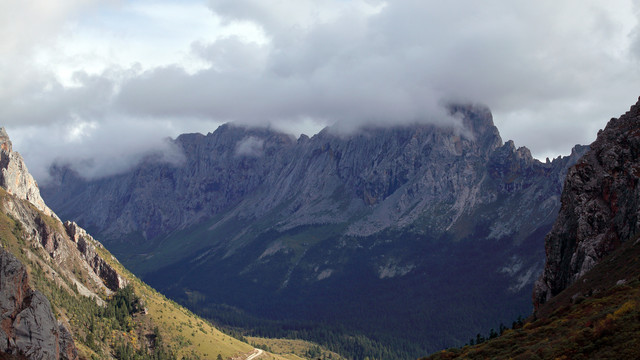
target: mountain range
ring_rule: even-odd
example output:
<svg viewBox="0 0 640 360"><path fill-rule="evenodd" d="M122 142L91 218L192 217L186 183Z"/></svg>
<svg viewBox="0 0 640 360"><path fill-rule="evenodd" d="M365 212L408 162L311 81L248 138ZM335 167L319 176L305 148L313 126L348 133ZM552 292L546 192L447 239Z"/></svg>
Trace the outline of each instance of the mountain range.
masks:
<svg viewBox="0 0 640 360"><path fill-rule="evenodd" d="M247 223L255 238L243 233L228 241L237 247L216 261L176 257L174 264L153 270L153 257L162 254L162 247L180 239L186 247L199 248L223 218L207 219L173 229L173 236L130 238L127 243L151 250L139 269L149 269L145 276L162 284L157 274L171 277L165 289L187 305L219 322L241 340L223 334L209 323L161 295L129 272L97 241L73 221L62 222L41 197L38 186L4 130L0 129L0 340L0 356L10 359L82 359L105 358L128 359L220 358L255 359L342 358L338 354L301 340L245 337L235 331L313 338L351 358L404 358L433 345L433 336L421 341L416 337L399 342L398 335L409 331L392 326L401 321L410 331L430 326L420 317L434 314L428 306L436 304L444 319L457 311L459 322L432 324L450 335L482 317L457 306L448 291L465 294L472 290L494 291L493 307L503 311L517 303L517 288L499 288L496 274L513 275L521 266L504 267L490 275L462 271L467 264L478 273L495 268L496 257L489 256L483 263L478 257L525 249L499 238L488 251L473 242L486 246L494 239L479 220L471 233L461 237L450 227L442 230L441 239L416 230L417 224L384 226L379 223L372 233L354 235L348 227L364 218L348 218L347 225L336 228L332 222L309 223L283 229L286 220L269 227L259 223ZM429 359L480 358L573 358L624 359L640 357L640 257L638 185L640 173L640 99L625 115L612 119L590 147L575 147L573 155L584 153L577 161L570 158L531 164L547 169L549 178L559 163L568 168L558 213L544 241L547 262L533 289L534 314L492 331L486 338L479 333L463 347L437 351ZM277 262L254 262L255 244L271 245L286 238L291 250L278 249L257 259L294 253L297 242L307 248L278 289L270 294L254 281L250 301L268 306L292 296L289 312L253 312L250 307L211 302L210 294L198 291L195 280L215 281L214 276L228 277L230 287L221 287L220 292L238 291L233 285L255 266L266 272ZM403 253L392 241L378 242L390 238L415 251L429 247L419 243L426 239L437 256L421 252L421 264L397 274L387 269L372 280L372 253L384 257ZM322 278L305 278L296 272L311 271L308 264L325 254L339 254L343 265ZM189 273L189 265L199 272L216 266L217 262L232 261L237 251L246 255L240 275ZM413 273L435 263L451 273L421 273L421 279L440 291L421 304L423 292ZM489 164L504 148L523 157L527 151L508 142L488 154ZM529 172L528 185L506 189L512 195L530 188L541 189L542 180L532 181L534 172ZM252 348L247 341L264 343L258 346L282 353L292 349L296 354L279 355ZM463 124L478 116L478 107L464 107ZM334 309L323 308L313 296L324 296L323 301L333 301ZM508 172L493 167L485 171L495 179ZM178 163L164 164L148 158L147 166L185 166ZM432 132L461 134L460 129L432 128ZM370 207L367 217L374 213L376 204L356 195ZM459 283L443 284L451 279L463 281L471 277L462 290ZM349 298L350 286L359 289L359 297ZM345 299L331 298L335 286ZM312 317L320 311L328 311L326 318ZM350 250L337 251L335 240ZM511 174L528 172L509 166ZM390 307L397 298L404 309ZM476 141L480 138L467 132L466 139ZM477 287L474 281L483 276L486 281ZM318 293L318 282L330 284ZM325 234L309 244L312 234ZM449 304L429 302L444 297ZM230 208L243 209L241 200ZM364 321L375 312L376 321ZM424 125L407 128L413 133ZM453 223L465 218L466 209ZM533 242L536 234L521 241ZM131 260L144 254L132 252ZM335 278L348 281L349 288ZM440 276L435 281L424 275ZM70 172L58 167L59 174ZM520 201L528 199L520 192Z"/></svg>
<svg viewBox="0 0 640 360"><path fill-rule="evenodd" d="M178 161L167 162L152 154L128 172L97 179L87 179L72 170L74 166L60 164L52 169L53 181L42 189L43 198L62 218L71 219L95 234L129 269L162 292L200 314L226 326L245 329L250 334L306 337L352 357L400 358L415 357L452 345L461 345L477 333L531 313L531 288L544 266L544 237L551 229L560 208L560 196L566 172L589 148L577 145L569 156L540 162L524 147L517 148L512 141L503 142L487 108L479 105L452 105L449 112L457 121L448 126L429 124L382 128L372 127L347 135L329 127L310 138L302 134L298 139L272 130L225 124L210 134L184 134L172 141Z"/></svg>

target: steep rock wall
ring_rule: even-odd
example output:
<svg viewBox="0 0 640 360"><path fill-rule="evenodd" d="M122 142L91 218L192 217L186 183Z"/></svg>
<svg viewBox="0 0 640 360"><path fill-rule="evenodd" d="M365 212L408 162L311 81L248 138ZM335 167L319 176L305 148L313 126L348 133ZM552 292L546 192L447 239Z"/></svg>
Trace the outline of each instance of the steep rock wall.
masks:
<svg viewBox="0 0 640 360"><path fill-rule="evenodd" d="M8 193L15 195L19 198L26 200L33 204L37 209L50 216L57 218L51 209L48 208L41 196L37 183L28 171L23 159L19 153L13 151L11 141L3 126L0 130L0 187L4 188Z"/></svg>
<svg viewBox="0 0 640 360"><path fill-rule="evenodd" d="M57 322L52 312L48 299L41 293L30 288L26 269L15 257L3 249L0 250L0 352L17 355L22 355L30 359L78 359L77 350L71 335L63 325Z"/></svg>
<svg viewBox="0 0 640 360"><path fill-rule="evenodd" d="M574 282L591 269L605 256L625 242L638 236L640 229L640 188L638 184L640 177L640 100L618 119L612 118L604 130L600 131L597 138L589 150L577 164L570 169L565 182L560 213L551 231L544 240L547 259L544 271L534 288L533 299L536 308Z"/></svg>

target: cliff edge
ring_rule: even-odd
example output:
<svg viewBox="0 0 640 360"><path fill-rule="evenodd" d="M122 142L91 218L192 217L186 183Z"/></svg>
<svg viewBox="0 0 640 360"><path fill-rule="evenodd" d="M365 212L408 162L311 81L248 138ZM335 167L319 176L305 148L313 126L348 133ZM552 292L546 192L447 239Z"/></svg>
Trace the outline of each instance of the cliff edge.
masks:
<svg viewBox="0 0 640 360"><path fill-rule="evenodd" d="M545 248L547 260L543 273L535 284L533 296L534 305L536 309L573 283L597 264L607 255L624 243L637 237L640 229L640 188L638 184L640 176L640 100L623 115L610 120L605 129L600 131L589 151L568 171L561 199L561 209L557 219L545 241Z"/></svg>

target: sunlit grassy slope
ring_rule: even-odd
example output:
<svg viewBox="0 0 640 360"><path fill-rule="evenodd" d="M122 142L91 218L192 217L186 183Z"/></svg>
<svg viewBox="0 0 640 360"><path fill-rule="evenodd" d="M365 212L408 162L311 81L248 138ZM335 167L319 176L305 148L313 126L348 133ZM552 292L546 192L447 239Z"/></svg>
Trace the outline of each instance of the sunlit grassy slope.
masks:
<svg viewBox="0 0 640 360"><path fill-rule="evenodd" d="M126 269L103 247L96 246L94 250L125 279L140 300L142 310L137 311L120 323L104 312L116 294L109 295L93 286L89 280L88 269L77 255L63 257L65 261L52 258L44 249L24 228L23 224L6 212L6 206L24 205L29 216L37 217L48 226L48 231L59 234L63 241L69 241L64 251L75 251L61 223L57 219L43 214L28 203L16 198L0 188L0 203L5 211L0 211L0 245L13 254L25 265L30 276L30 285L42 292L50 301L56 317L70 329L81 358L90 359L107 359L115 357L127 346L134 351L145 348L149 351L157 351L160 343L168 358L187 359L216 359L219 354L224 359L244 359L254 351L254 347L223 333L210 324L151 288ZM87 288L84 292L91 292L100 299L95 300L81 294L78 288L83 286ZM260 359L291 359L283 356L265 353ZM156 346L149 345L151 340Z"/></svg>
<svg viewBox="0 0 640 360"><path fill-rule="evenodd" d="M311 358L334 359L339 360L344 358L337 354L315 344L304 340L282 339L272 339L256 337L247 337L247 341L254 346L261 348L268 348L268 350L276 354L280 354L288 359L295 360Z"/></svg>
<svg viewBox="0 0 640 360"><path fill-rule="evenodd" d="M177 354L177 358L196 356L205 359L215 359L219 353L224 359L237 357L251 353L254 349L252 346L223 333L209 323L173 301L168 299L137 278L114 259L106 249L100 248L101 256L110 260L112 265L133 285L138 295L145 301L148 311L148 315L154 324L158 327L163 338L170 348ZM281 356L272 354L265 354L262 359L286 359Z"/></svg>

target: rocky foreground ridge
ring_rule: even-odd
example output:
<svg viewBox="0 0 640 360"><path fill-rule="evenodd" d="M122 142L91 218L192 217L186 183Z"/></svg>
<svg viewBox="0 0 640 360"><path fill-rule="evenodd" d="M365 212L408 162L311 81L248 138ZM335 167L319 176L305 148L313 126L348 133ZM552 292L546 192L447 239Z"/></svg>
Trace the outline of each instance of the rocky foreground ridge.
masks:
<svg viewBox="0 0 640 360"><path fill-rule="evenodd" d="M48 300L41 292L33 290L29 284L27 272L23 264L18 261L15 257L4 249L0 249L0 311L2 315L0 322L0 358L2 353L20 355L24 356L29 359L78 359L77 351L72 337L67 328L56 320L51 310L51 306Z"/></svg>
<svg viewBox="0 0 640 360"><path fill-rule="evenodd" d="M640 188L638 184L640 177L640 100L623 115L610 120L605 129L600 131L590 150L568 172L562 196L562 206L556 222L545 240L547 260L544 271L534 288L534 305L538 307L579 279L610 253L624 243L637 238L640 233Z"/></svg>
<svg viewBox="0 0 640 360"><path fill-rule="evenodd" d="M53 261L60 265L67 264L77 261L92 274L95 290L109 292L123 288L126 284L120 275L97 254L96 247L103 246L76 224L68 221L62 225L57 215L50 210L41 198L39 189L37 184L29 172L20 154L12 150L12 144L4 129L0 127L0 173L0 182L2 188L6 193L2 200L2 205L6 213L16 220L20 222L25 235L30 241L43 249Z"/></svg>
<svg viewBox="0 0 640 360"><path fill-rule="evenodd" d="M74 223L67 222L63 228L58 218L46 205L40 195L38 185L30 174L20 154L13 151L11 142L4 128L0 128L0 206L10 221L16 222L12 234L29 244L30 248L20 250L27 258L46 268L52 282L67 287L71 284L85 296L92 297L99 302L103 302L99 294L110 293L124 287L125 280L97 254L96 247L102 246ZM32 359L78 359L77 350L67 325L57 321L52 312L49 300L40 292L32 288L26 268L16 257L3 248L0 252L0 304L2 316L0 331L0 352L23 356ZM2 234L3 242L8 244L8 234Z"/></svg>
<svg viewBox="0 0 640 360"><path fill-rule="evenodd" d="M244 359L254 354L254 347L223 334L210 324L160 295L129 272L97 241L74 222L62 222L43 202L37 185L29 173L20 155L12 150L12 145L4 129L0 129L0 224L0 359L28 359L45 360L68 359L177 359L181 358L198 359L216 357ZM188 330L191 335L188 342L183 336ZM284 359L277 355L265 353L272 358Z"/></svg>
<svg viewBox="0 0 640 360"><path fill-rule="evenodd" d="M49 216L56 218L58 217L47 206L41 196L37 183L28 171L23 159L19 153L13 151L12 143L4 127L0 127L0 186L10 194L30 202L40 211Z"/></svg>

